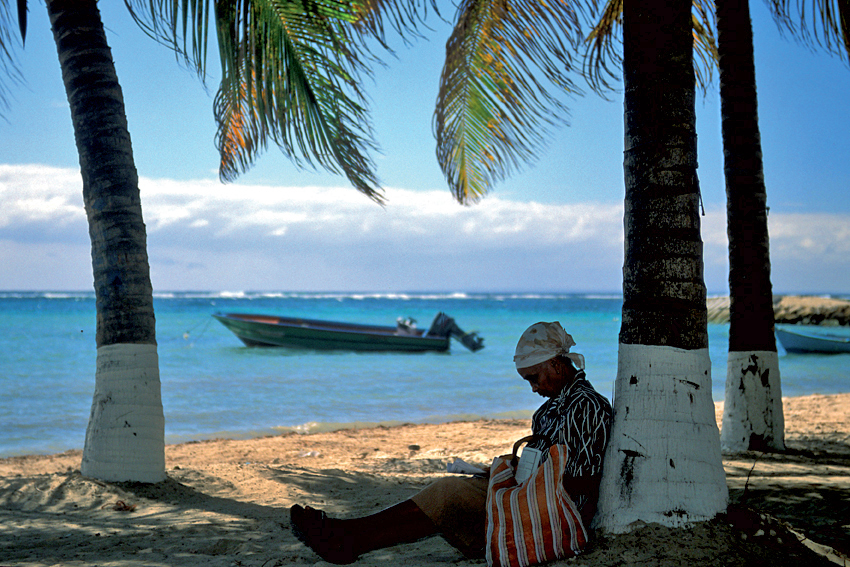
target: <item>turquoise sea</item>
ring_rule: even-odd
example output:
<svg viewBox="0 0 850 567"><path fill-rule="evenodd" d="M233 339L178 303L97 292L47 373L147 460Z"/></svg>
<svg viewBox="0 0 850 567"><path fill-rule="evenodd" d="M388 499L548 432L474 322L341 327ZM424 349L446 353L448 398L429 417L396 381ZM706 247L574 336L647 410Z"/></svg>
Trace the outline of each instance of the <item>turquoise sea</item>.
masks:
<svg viewBox="0 0 850 567"><path fill-rule="evenodd" d="M356 293L196 293L156 294L155 305L167 443L219 437L242 438L292 430L304 431L380 423L434 422L481 417L527 417L542 402L516 374L511 359L517 338L531 322L559 320L578 343L573 350L585 354L589 379L601 393L611 398L616 371L621 297L614 295L572 294ZM0 456L50 453L82 448L94 387L95 357L95 307L93 293L0 292ZM318 352L248 348L210 316L217 311L253 312L394 326L397 317L412 317L425 329L440 310L450 314L465 331L478 331L485 339L485 348L473 354L453 340L451 352L418 354ZM781 355L780 362L783 396L850 391L847 369L850 355ZM709 325L714 400L722 400L724 389L728 325Z"/></svg>

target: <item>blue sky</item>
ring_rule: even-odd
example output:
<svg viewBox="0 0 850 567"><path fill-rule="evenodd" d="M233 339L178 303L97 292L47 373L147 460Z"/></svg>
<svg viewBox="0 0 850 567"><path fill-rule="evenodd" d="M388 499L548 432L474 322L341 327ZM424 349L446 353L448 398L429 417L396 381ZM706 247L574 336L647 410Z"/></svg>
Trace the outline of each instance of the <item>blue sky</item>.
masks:
<svg viewBox="0 0 850 567"><path fill-rule="evenodd" d="M452 201L435 159L431 120L448 27L434 20L434 31L410 48L401 46L367 85L376 135L383 151L375 157L389 203L382 209L349 187L343 177L296 169L273 147L235 185L218 183L212 107L215 79L205 88L195 76L178 65L173 54L146 37L130 19L122 2L105 2L100 4L124 95L142 193L153 282L156 290L265 290L620 291L622 262L623 136L622 96L615 92L607 102L591 94L570 101L571 126L557 130L537 162L500 185L478 205L463 208ZM838 59L781 38L761 3L753 4L761 126L770 217L774 291L850 293L850 158L848 150L850 69ZM31 3L27 46L18 55L27 84L15 88L0 133L0 289L90 290L91 272L87 228L82 207L77 156L59 66L43 4ZM707 96L698 98L699 172L706 213L703 219L707 286L712 293L726 293L725 204L716 78ZM208 62L214 72L219 61L213 51Z"/></svg>

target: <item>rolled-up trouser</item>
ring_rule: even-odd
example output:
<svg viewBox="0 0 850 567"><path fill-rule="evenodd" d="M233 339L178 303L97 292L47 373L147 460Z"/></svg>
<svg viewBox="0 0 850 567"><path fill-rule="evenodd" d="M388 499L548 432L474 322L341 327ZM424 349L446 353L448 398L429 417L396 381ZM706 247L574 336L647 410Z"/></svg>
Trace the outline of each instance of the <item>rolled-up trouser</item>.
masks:
<svg viewBox="0 0 850 567"><path fill-rule="evenodd" d="M413 502L433 521L442 536L452 545L458 549L468 558L479 559L485 557L486 517L486 503L488 482L486 478L466 476L449 476L436 481L411 498Z"/></svg>

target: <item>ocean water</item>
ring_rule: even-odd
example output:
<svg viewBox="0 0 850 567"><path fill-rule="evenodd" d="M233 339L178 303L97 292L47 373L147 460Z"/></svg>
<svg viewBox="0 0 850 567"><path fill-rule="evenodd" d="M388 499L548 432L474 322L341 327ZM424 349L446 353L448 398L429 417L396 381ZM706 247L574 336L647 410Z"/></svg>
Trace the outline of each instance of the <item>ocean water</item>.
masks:
<svg viewBox="0 0 850 567"><path fill-rule="evenodd" d="M620 296L577 294L493 294L211 293L177 293L155 295L158 347L167 443L220 437L243 438L292 430L305 431L381 423L434 422L482 417L527 417L542 402L515 373L512 357L517 338L531 322L559 320L576 341L575 351L586 355L588 377L599 392L611 398L616 371L621 302ZM0 292L0 456L50 453L82 448L95 383L95 307L93 293ZM362 353L295 351L273 348L247 348L210 315L220 311L264 313L394 326L397 317L413 317L421 328L427 328L437 312L445 311L466 331L478 331L485 339L485 348L473 354L454 340L450 353ZM783 396L850 391L846 369L850 355L780 355ZM729 325L713 324L709 328L714 400L723 400Z"/></svg>

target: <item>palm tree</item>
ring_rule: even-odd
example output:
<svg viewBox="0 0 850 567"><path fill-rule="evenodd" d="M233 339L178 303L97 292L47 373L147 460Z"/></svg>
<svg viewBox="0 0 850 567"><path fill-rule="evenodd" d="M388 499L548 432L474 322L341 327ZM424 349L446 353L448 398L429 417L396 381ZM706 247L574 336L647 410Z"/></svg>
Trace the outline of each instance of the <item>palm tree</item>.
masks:
<svg viewBox="0 0 850 567"><path fill-rule="evenodd" d="M618 370L614 403L615 419L603 474L597 522L608 531L624 531L636 520L676 526L709 519L725 509L728 496L712 399L699 214L694 100L695 82L692 58L691 4L688 0L662 1L623 0L623 72L625 92L625 176L626 181L624 291Z"/></svg>
<svg viewBox="0 0 850 567"><path fill-rule="evenodd" d="M156 482L164 480L164 419L161 399L152 291L137 176L121 92L95 0L47 0L46 4L59 57L73 122L83 181L84 203L89 224L97 311L97 351L96 384L81 468L82 474L106 480Z"/></svg>
<svg viewBox="0 0 850 567"><path fill-rule="evenodd" d="M774 331L774 316L770 267L766 196L758 118L752 29L748 0L716 0L723 146L727 197L727 229L729 244L730 325L726 386L721 441L724 450L739 452L749 450L784 450L784 426L779 367Z"/></svg>
<svg viewBox="0 0 850 567"><path fill-rule="evenodd" d="M153 482L164 480L164 428L152 293L139 188L121 92L95 0L46 0L71 112L80 160L85 207L89 222L97 312L97 356L96 383L81 469L83 474L105 480ZM215 21L223 65L223 84L215 101L222 179L231 179L249 166L270 140L292 158L345 174L356 188L378 202L382 200L367 152L372 146L358 84L365 65L350 48L361 37L381 37L383 22L368 6L305 0L287 3L239 0L216 3ZM149 3L148 30L155 35L161 33L203 73L210 3ZM0 64L7 79L18 80L12 52L8 5L0 4ZM416 9L386 10L396 22L415 30ZM18 1L18 25L25 38L27 4ZM187 31L192 37L181 45L176 39ZM5 85L0 83L0 103L6 103Z"/></svg>
<svg viewBox="0 0 850 567"><path fill-rule="evenodd" d="M695 43L707 72L697 72L698 80L706 89L710 83L711 65L719 59L721 71L721 101L726 179L730 265L731 325L721 446L730 451L784 449L784 431L778 362L774 333L766 201L758 126L751 24L748 5L738 0L716 0L717 28L720 33L719 52L712 49L710 34L702 34L700 29L711 31L709 7L694 3L694 26ZM814 0L810 2L797 2L798 16L792 19L787 0L776 0L771 3L777 23L803 42L821 45L831 52L850 55L850 3L845 0ZM617 59L618 54L612 40L615 26L620 23L621 7L619 2L610 1L590 36L589 73L592 83L598 90L606 86L606 62Z"/></svg>
<svg viewBox="0 0 850 567"><path fill-rule="evenodd" d="M598 520L608 530L622 531L635 520L677 525L710 518L725 509L727 493L712 400L699 218L694 111L694 80L691 2L645 2L626 0L623 4L626 92L626 240L623 317L612 439L606 461ZM570 54L582 41L575 5L564 2L540 3L467 1L461 4L454 33L448 43L435 120L439 159L456 198L463 203L478 200L493 183L516 169L544 138L539 131L553 122L559 99L534 78L545 77L559 89L577 92L568 74L575 71ZM529 61L537 65L537 73L528 71Z"/></svg>
<svg viewBox="0 0 850 567"><path fill-rule="evenodd" d="M784 451L784 420L781 397L780 377L774 332L774 318L770 269L766 196L758 121L752 27L747 0L716 0L722 112L722 123L727 199L730 275L730 336L725 401L721 439L723 448L730 451ZM810 3L797 2L799 14L795 19L789 16L790 8L784 0L778 0L771 5L777 22L807 44L819 43L830 52L847 55L850 62L850 3L846 0L814 0Z"/></svg>
<svg viewBox="0 0 850 567"><path fill-rule="evenodd" d="M716 0L716 19L719 36L719 49L714 47L710 8L695 2L693 18L695 45L701 55L697 79L705 90L710 85L713 64L720 62L723 138L726 167L730 270L731 324L725 401L721 442L726 450L768 449L779 450L784 449L784 426L774 328L770 271L766 200L756 108L755 80L749 7L744 0ZM609 87L607 62L619 58L613 41L622 13L621 3L612 1L605 6L600 19L589 36L588 71L592 83L598 91Z"/></svg>

